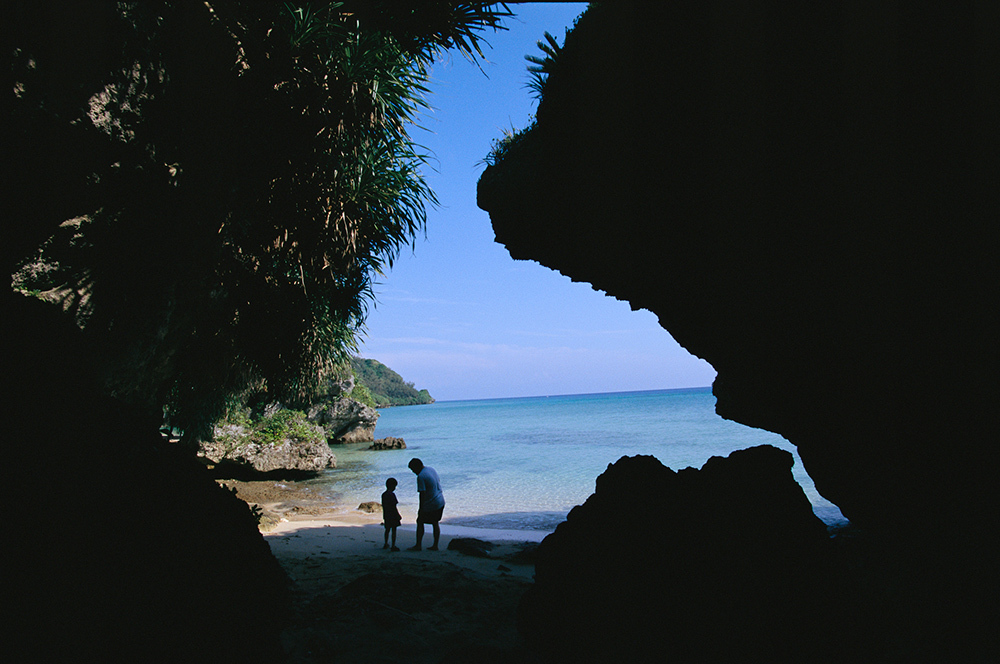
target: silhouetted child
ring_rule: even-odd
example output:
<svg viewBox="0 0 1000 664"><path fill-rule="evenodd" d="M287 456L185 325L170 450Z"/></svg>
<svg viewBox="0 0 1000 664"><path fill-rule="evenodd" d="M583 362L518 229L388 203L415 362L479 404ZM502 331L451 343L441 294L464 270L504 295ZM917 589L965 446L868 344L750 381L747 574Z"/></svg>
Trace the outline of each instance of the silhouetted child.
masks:
<svg viewBox="0 0 1000 664"><path fill-rule="evenodd" d="M397 485L397 479L389 477L386 481L386 486L387 490L382 494L381 498L383 517L383 521L385 529L385 543L382 549L390 549L389 541L390 531L392 543L391 551L400 551L396 544L396 529L401 523L401 516L397 507L398 502L394 492Z"/></svg>

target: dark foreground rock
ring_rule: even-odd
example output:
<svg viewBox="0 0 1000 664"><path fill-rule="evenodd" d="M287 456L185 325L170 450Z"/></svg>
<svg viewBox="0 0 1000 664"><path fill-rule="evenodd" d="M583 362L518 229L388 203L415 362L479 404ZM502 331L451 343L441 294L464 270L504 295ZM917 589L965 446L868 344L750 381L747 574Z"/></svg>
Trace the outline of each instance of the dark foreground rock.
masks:
<svg viewBox="0 0 1000 664"><path fill-rule="evenodd" d="M532 649L548 661L806 662L844 653L838 628L842 621L830 596L842 592L833 579L827 528L813 515L810 504L791 476L792 455L768 445L711 458L701 470L687 469L675 472L651 456L623 457L598 478L595 493L543 541L536 554L536 582L522 602L518 624Z"/></svg>
<svg viewBox="0 0 1000 664"><path fill-rule="evenodd" d="M0 361L5 462L9 494L25 501L8 523L11 542L7 548L5 604L12 609L3 650L9 661L279 661L282 655L278 636L288 608L287 579L268 548L247 505L215 482L193 457L164 442L158 432L160 413L142 414L100 394L79 330L43 305L14 295L3 295L0 335L7 345ZM52 417L52 403L60 404L59 417ZM41 464L39 450L51 450Z"/></svg>

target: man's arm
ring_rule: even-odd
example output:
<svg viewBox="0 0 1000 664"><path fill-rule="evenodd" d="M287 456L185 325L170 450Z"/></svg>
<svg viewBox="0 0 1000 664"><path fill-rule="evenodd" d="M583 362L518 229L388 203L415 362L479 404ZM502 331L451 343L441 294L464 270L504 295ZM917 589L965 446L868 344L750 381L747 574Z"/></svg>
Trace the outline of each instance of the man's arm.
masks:
<svg viewBox="0 0 1000 664"><path fill-rule="evenodd" d="M419 499L419 505L422 506L425 504L429 497L429 491L426 485L425 479L418 474L417 479L417 487Z"/></svg>

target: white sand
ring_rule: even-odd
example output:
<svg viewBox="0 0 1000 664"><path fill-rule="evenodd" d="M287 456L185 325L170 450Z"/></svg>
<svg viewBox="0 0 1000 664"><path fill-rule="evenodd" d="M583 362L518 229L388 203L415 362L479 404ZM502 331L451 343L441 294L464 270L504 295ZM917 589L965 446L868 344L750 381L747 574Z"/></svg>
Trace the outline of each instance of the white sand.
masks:
<svg viewBox="0 0 1000 664"><path fill-rule="evenodd" d="M374 557L380 561L392 558L413 558L428 562L441 562L453 564L483 574L492 575L507 574L530 580L534 572L533 565L516 564L503 560L504 556L516 552L520 543L541 541L548 533L533 531L490 530L442 524L438 552L426 550L433 542L431 529L427 526L422 544L425 550L418 552L406 550L416 542L416 524L404 524L397 528L397 544L401 552L384 551L384 528L380 523L380 515L366 515L355 513L342 515L281 521L274 529L264 535L278 561L293 557L311 556L315 557L352 558ZM470 537L494 543L491 558L480 558L448 549L449 542L455 537ZM500 563L508 570L499 569Z"/></svg>

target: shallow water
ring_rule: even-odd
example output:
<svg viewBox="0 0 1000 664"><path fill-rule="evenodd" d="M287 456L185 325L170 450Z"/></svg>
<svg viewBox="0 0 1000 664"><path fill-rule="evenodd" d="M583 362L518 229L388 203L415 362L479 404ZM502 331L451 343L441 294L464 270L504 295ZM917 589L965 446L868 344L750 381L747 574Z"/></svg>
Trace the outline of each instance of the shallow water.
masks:
<svg viewBox="0 0 1000 664"><path fill-rule="evenodd" d="M725 456L736 450L766 443L790 451L795 457L793 473L821 519L830 524L844 521L839 509L818 495L793 446L779 435L724 420L714 413L715 399L709 388L676 390L444 402L382 410L375 435L403 437L408 450L367 451L367 445L335 446L339 467L309 482L336 501L348 505L379 499L386 478L392 476L400 482L396 491L404 521L413 522L417 500L415 478L405 465L415 455L439 472L447 503L443 523L482 528L552 531L574 505L582 503L593 491L596 477L623 455L651 454L673 469L702 466L710 456Z"/></svg>

